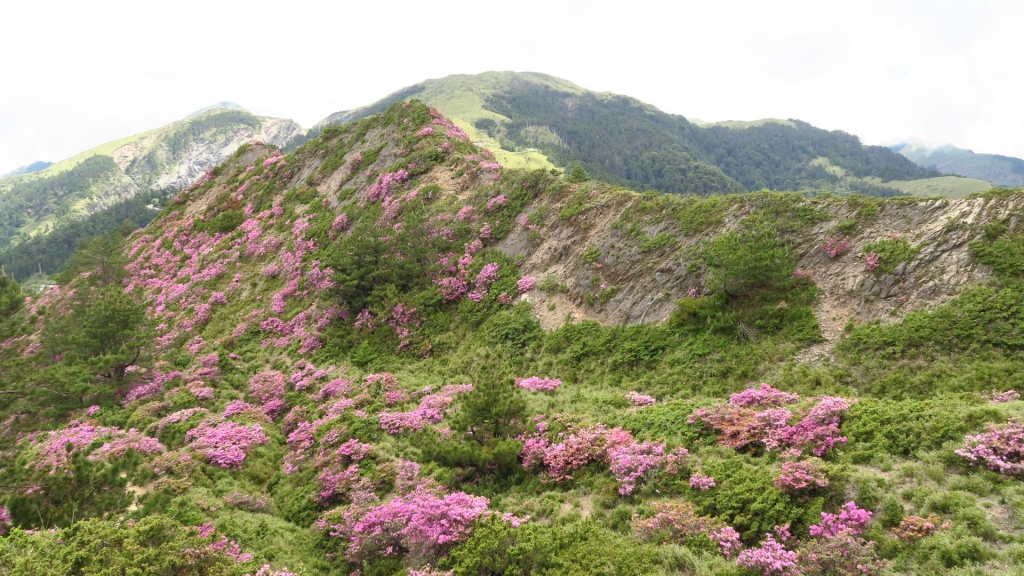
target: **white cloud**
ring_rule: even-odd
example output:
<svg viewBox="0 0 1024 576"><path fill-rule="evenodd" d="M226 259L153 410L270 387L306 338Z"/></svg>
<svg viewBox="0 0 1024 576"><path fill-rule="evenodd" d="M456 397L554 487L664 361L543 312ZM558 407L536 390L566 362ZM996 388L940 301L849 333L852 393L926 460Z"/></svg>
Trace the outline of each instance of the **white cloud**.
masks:
<svg viewBox="0 0 1024 576"><path fill-rule="evenodd" d="M670 112L711 120L795 117L827 129L842 129L874 144L910 134L974 149L1024 157L1024 109L1019 105L1024 79L1015 68L1022 52L1015 28L1024 20L1024 3L1015 1L707 2L562 2L527 0L514 3L450 2L229 2L182 0L171 3L117 2L20 2L4 8L0 33L0 172L39 159L58 160L98 144L168 123L206 105L223 100L237 101L255 113L293 118L307 126L335 111L356 107L426 78L499 69L532 70L563 77L583 86L635 96Z"/></svg>

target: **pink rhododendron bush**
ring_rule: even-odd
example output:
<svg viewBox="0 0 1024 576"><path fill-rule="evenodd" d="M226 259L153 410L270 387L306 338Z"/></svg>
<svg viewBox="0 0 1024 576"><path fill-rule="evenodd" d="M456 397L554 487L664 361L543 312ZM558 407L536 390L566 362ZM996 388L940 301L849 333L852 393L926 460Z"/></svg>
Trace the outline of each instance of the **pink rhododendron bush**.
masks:
<svg viewBox="0 0 1024 576"><path fill-rule="evenodd" d="M88 239L52 282L0 272L0 574L332 575L609 574L827 575L1012 573L1024 533L1014 520L1024 468L1018 380L1024 288L1016 288L1019 192L993 191L936 228L927 219L954 209L945 202L772 192L716 195L767 180L762 172L791 148L805 155L791 176L836 177L813 159L826 157L863 191L889 191L847 166L866 153L898 176L902 156L847 140L823 152L816 142L840 136L801 125L694 128L679 118L658 125L697 139L687 154L701 163L664 166L664 151L651 150L639 164L620 144L602 163L576 155L595 140L587 127L607 109L653 121L661 113L614 97L562 93L557 81L533 95L530 81L506 92L502 73L480 97L488 112L468 125L406 95L378 115L340 125L323 124L287 146L246 144L220 166L188 167L195 184L162 197L149 225ZM273 134L273 122L235 110L203 113L189 129L153 139L161 164L240 119L246 131ZM597 180L621 163L638 181L655 172L693 194L636 193ZM483 137L512 147L541 146L557 169L519 169L472 141ZM734 131L764 155L757 168L715 160L735 147L717 143ZM864 249L875 234L902 231L906 222L944 235ZM992 283L979 288L944 285L951 256L960 276L979 275ZM634 127L609 119L599 141L617 142ZM102 213L54 228L108 230ZM25 204L26 227L60 206ZM27 239L13 238L17 250L49 245L43 235ZM33 273L48 265L49 252L32 253Z"/></svg>

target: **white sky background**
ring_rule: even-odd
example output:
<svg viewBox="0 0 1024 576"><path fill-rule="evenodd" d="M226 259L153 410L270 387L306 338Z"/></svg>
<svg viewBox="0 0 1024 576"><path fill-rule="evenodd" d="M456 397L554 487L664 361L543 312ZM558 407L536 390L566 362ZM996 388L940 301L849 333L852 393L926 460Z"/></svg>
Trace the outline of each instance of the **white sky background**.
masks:
<svg viewBox="0 0 1024 576"><path fill-rule="evenodd" d="M256 114L291 118L308 127L331 113L367 104L410 84L450 74L505 70L545 72L591 89L631 95L669 112L709 121L773 117L802 119L822 128L847 130L871 145L909 136L947 142L977 151L1024 157L1024 34L1024 0L904 1L598 1L516 0L512 2L460 1L192 1L154 2L13 0L0 4L0 173L37 160L57 161L97 145L163 125L220 100L237 102Z"/></svg>

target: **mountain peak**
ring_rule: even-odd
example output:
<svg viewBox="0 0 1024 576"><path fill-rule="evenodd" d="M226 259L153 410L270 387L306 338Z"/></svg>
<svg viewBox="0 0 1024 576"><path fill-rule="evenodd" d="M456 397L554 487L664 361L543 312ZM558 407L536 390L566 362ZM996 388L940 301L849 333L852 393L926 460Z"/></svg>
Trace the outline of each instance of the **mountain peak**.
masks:
<svg viewBox="0 0 1024 576"><path fill-rule="evenodd" d="M189 119L194 118L211 111L218 110L236 110L247 111L244 107L236 103L225 101L221 101L221 102L205 107L186 116L185 119Z"/></svg>

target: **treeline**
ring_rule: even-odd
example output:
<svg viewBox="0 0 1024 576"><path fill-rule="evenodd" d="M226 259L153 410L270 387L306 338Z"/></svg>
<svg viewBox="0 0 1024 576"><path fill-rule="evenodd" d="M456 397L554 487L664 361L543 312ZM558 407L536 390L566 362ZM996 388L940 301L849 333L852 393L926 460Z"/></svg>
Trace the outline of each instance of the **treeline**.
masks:
<svg viewBox="0 0 1024 576"><path fill-rule="evenodd" d="M116 230L125 230L129 231L147 225L160 211L146 206L153 199L148 194L145 198L139 197L124 201L79 220L75 220L60 226L48 234L36 236L4 251L0 252L0 265L7 274L17 279L22 280L40 271L48 275L55 274L63 268L79 246L94 238L107 235Z"/></svg>
<svg viewBox="0 0 1024 576"><path fill-rule="evenodd" d="M96 155L88 158L70 170L52 176L24 182L17 182L8 191L0 193L0 248L9 246L17 236L19 228L31 221L53 216L60 217L69 213L74 201L87 194L92 186L103 179L119 172L119 168L109 156Z"/></svg>
<svg viewBox="0 0 1024 576"><path fill-rule="evenodd" d="M822 156L854 177L878 177L884 181L924 178L938 175L881 146L863 146L855 136L839 131L825 131L797 120L794 127L772 122L744 129L700 128L680 116L663 113L632 98L620 96L576 95L559 92L548 87L523 82L504 92L488 97L485 108L513 119L511 123L490 128L491 136L515 145L539 148L558 165L582 164L594 177L640 189L652 188L662 191L696 193L750 191L763 189L794 190L846 190L885 196L901 194L895 188L851 182L809 163ZM559 139L530 137L540 125L549 128Z"/></svg>

